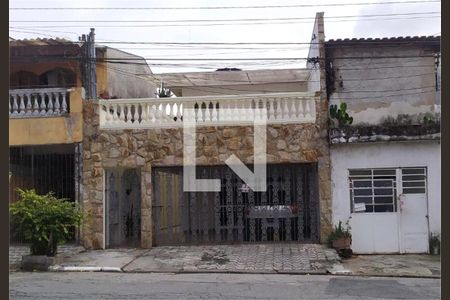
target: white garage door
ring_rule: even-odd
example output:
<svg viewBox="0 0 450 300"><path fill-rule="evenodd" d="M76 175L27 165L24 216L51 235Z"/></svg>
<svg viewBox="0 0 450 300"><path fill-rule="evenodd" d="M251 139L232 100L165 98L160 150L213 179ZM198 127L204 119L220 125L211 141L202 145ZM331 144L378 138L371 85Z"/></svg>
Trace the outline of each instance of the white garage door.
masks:
<svg viewBox="0 0 450 300"><path fill-rule="evenodd" d="M350 222L352 230L352 249L357 253L423 253L428 252L428 230L426 186L426 168L418 167L413 168L371 169L359 169L349 170L349 183L352 212Z"/></svg>

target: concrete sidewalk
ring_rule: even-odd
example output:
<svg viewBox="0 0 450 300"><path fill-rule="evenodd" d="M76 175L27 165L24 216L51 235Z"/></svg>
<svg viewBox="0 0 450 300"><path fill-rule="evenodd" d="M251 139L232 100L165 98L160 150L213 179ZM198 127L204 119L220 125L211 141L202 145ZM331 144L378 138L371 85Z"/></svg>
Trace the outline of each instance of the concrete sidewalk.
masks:
<svg viewBox="0 0 450 300"><path fill-rule="evenodd" d="M393 254L391 255L355 255L351 258L342 261L344 268L351 271L352 275L367 276L382 276L405 277L441 278L441 268L440 257L439 255L413 254Z"/></svg>
<svg viewBox="0 0 450 300"><path fill-rule="evenodd" d="M248 273L271 274L321 274L374 276L440 278L441 269L439 256L425 255L355 255L349 259L341 260L334 249L330 249L318 244L281 244L255 244L200 246L174 246L156 247L152 249L115 249L88 251L82 252L65 258L62 264L52 269L56 271L108 271L112 272L149 273L163 272L170 273Z"/></svg>
<svg viewBox="0 0 450 300"><path fill-rule="evenodd" d="M149 250L139 249L122 249L91 251L80 253L66 260L62 265L53 269L58 270L77 270L89 270L93 267L99 268L119 268L125 272L171 272L175 273L190 272L204 273L208 272L237 273L269 273L304 274L326 274L328 269L332 268L335 264L340 264L338 254L332 249L328 249L322 245L314 244L254 244L250 245L230 245L158 247Z"/></svg>

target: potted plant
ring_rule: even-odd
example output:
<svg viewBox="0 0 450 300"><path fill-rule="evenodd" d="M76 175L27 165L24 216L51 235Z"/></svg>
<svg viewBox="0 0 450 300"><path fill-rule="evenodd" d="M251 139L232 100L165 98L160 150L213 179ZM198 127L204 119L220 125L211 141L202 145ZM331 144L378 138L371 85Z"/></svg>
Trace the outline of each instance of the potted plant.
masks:
<svg viewBox="0 0 450 300"><path fill-rule="evenodd" d="M83 214L80 208L77 204L70 202L65 199L58 199L51 193L44 195L39 195L33 190L19 190L20 200L10 204L10 213L19 230L30 243L30 249L31 255L23 256L22 261L22 268L26 270L45 270L51 265L56 263L55 256L57 253L57 244L65 242L70 235L70 228L81 224L83 218Z"/></svg>
<svg viewBox="0 0 450 300"><path fill-rule="evenodd" d="M435 255L440 255L440 238L439 234L435 234L431 233L429 241L429 244L430 254Z"/></svg>
<svg viewBox="0 0 450 300"><path fill-rule="evenodd" d="M352 236L350 231L351 229L347 221L344 226L340 220L337 226L336 224L328 237L328 246L333 248L337 251L340 256L345 257L349 257L352 255L351 246L351 240Z"/></svg>

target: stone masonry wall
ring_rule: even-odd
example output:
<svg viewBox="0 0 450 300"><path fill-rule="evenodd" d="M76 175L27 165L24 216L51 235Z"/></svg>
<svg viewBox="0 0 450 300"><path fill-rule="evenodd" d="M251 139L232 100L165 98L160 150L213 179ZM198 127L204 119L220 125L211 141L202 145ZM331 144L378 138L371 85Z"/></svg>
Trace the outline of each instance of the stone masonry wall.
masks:
<svg viewBox="0 0 450 300"><path fill-rule="evenodd" d="M152 193L152 181L151 170L153 166L182 166L183 158L183 128L139 130L99 130L98 101L85 101L84 106L84 121L82 191L82 205L89 216L81 231L82 243L87 248L99 249L103 247L103 208L104 186L104 169L113 167L136 168L141 170L142 185L141 220L141 247L149 249L152 245L152 224L151 215ZM320 210L320 239L323 243L331 228L331 198L330 161L327 128L327 102L316 97L316 124L267 125L267 163L294 163L317 162L318 166ZM253 128L248 126L234 127L201 127L197 129L197 165L213 165L222 164L231 154L235 154L245 163L253 163Z"/></svg>

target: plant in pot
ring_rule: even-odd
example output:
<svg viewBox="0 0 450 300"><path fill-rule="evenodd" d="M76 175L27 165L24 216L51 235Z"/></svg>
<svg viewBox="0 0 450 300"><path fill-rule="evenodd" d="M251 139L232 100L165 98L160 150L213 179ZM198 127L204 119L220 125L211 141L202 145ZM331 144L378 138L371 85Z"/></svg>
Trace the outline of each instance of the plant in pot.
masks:
<svg viewBox="0 0 450 300"><path fill-rule="evenodd" d="M353 123L353 117L351 117L347 111L347 103L343 102L339 104L339 108L338 105L330 105L329 112L329 118L330 132L332 136L346 137L346 128Z"/></svg>
<svg viewBox="0 0 450 300"><path fill-rule="evenodd" d="M338 224L339 225L335 225L327 240L328 246L334 248L338 253L342 257L347 258L352 256L351 244L351 240L352 236L350 231L351 229L347 221L344 226L340 220Z"/></svg>
<svg viewBox="0 0 450 300"><path fill-rule="evenodd" d="M435 234L431 233L429 241L429 246L430 254L435 255L440 255L440 238L439 234Z"/></svg>
<svg viewBox="0 0 450 300"><path fill-rule="evenodd" d="M57 199L52 192L44 195L39 195L33 190L24 190L18 189L20 200L10 204L10 210L11 216L19 230L30 243L30 249L31 255L22 257L22 268L26 270L45 270L52 264L56 263L55 256L57 253L57 245L67 240L70 236L70 229L74 226L80 226L83 219L83 214L80 207L76 204L65 199Z"/></svg>

